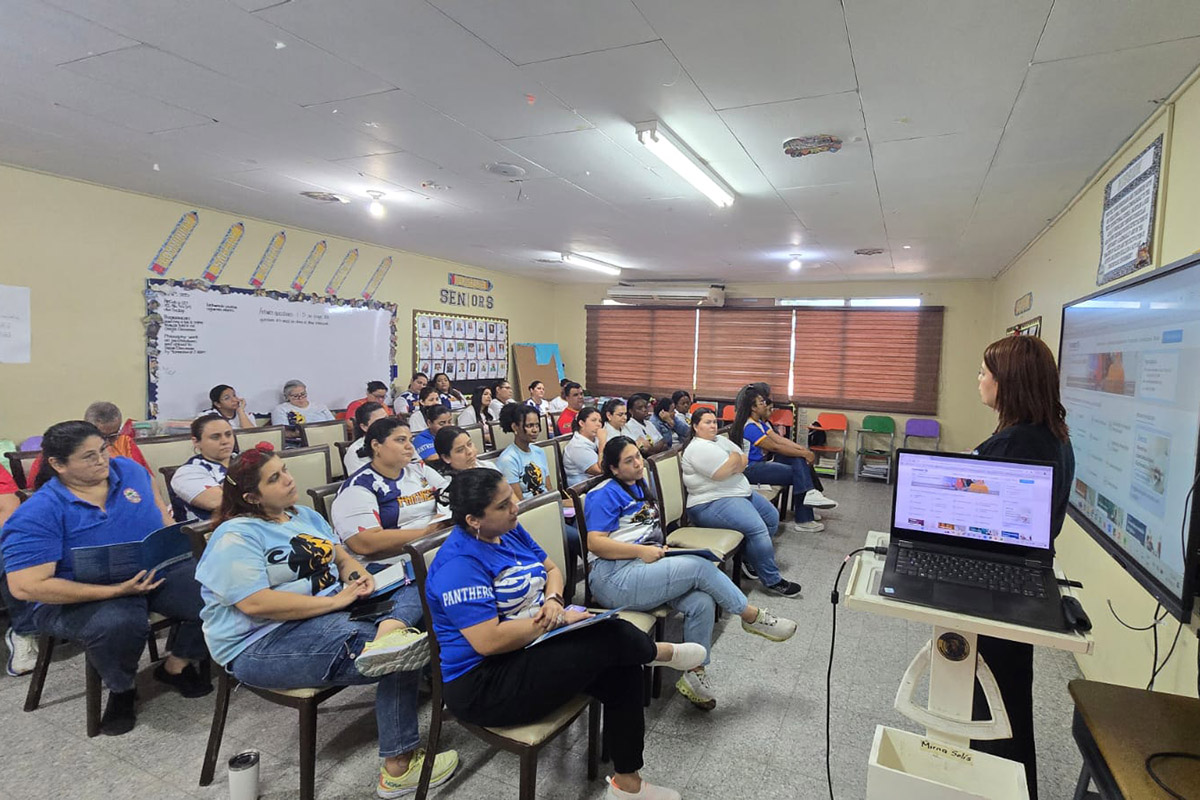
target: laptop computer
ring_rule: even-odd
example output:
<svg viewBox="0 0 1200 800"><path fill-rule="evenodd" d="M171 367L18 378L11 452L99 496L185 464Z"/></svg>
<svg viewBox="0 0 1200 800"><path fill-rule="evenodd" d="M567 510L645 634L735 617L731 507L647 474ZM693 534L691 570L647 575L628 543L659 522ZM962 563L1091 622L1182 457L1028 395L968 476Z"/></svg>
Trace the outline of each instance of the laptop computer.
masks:
<svg viewBox="0 0 1200 800"><path fill-rule="evenodd" d="M880 585L880 594L890 599L1059 632L1067 629L1061 606L1061 595L1053 572L1052 519L1054 464L948 453L901 449L897 455L889 550Z"/></svg>

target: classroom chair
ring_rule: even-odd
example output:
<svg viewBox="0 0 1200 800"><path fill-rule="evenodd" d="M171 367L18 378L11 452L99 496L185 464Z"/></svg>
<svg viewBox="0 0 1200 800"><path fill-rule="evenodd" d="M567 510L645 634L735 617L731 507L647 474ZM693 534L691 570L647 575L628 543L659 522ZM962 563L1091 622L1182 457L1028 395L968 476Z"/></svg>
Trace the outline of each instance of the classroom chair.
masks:
<svg viewBox="0 0 1200 800"><path fill-rule="evenodd" d="M471 425L463 426L462 430L468 434L475 447L477 454L483 455L488 449L485 444L482 423L476 423Z"/></svg>
<svg viewBox="0 0 1200 800"><path fill-rule="evenodd" d="M326 444L315 447L297 448L280 452L280 456L284 461L288 471L297 483L298 503L313 508L311 498L307 493L307 489L331 484L332 477L330 473L330 453Z"/></svg>
<svg viewBox="0 0 1200 800"><path fill-rule="evenodd" d="M301 438L304 447L312 447L325 446L330 452L330 470L332 478L345 477L345 472L342 458L337 457L336 448L337 443L346 441L346 427L336 420L331 422L313 423L300 426Z"/></svg>
<svg viewBox="0 0 1200 800"><path fill-rule="evenodd" d="M9 471L17 485L21 489L32 489L34 480L36 476L27 474L26 466L32 466L33 462L40 456L42 451L38 450L24 450L12 451L4 453L9 465Z"/></svg>
<svg viewBox="0 0 1200 800"><path fill-rule="evenodd" d="M940 450L940 424L936 419L913 418L906 421L904 436L902 442L902 447L909 447L909 438L928 439L933 439L932 450Z"/></svg>
<svg viewBox="0 0 1200 800"><path fill-rule="evenodd" d="M569 728L584 711L588 713L587 777L590 782L598 776L601 711L599 702L585 695L578 695L547 717L526 725L501 727L482 727L458 720L459 726L489 744L517 755L520 761L519 786L519 800L535 800L538 756L544 746ZM432 676L431 719L426 754L438 753L442 724L448 715L444 707L439 644L431 626L429 637ZM434 561L438 551L450 534L449 530L423 537L407 545L404 551L411 556L426 621L432 619L425 593L425 585L429 567ZM431 756L425 760L414 800L425 800L428 793L434 760Z"/></svg>
<svg viewBox="0 0 1200 800"><path fill-rule="evenodd" d="M891 416L868 415L863 418L862 427L856 431L856 452L855 477L856 481L864 477L880 479L890 484L892 459L895 443L895 421ZM886 447L882 446L886 439Z"/></svg>
<svg viewBox="0 0 1200 800"><path fill-rule="evenodd" d="M736 407L733 405L727 405L720 411L720 420L726 422L732 422L736 416Z"/></svg>
<svg viewBox="0 0 1200 800"><path fill-rule="evenodd" d="M813 466L813 472L831 477L836 481L840 474L845 449L848 420L844 414L827 412L823 412L818 415L816 426L809 426L810 430L818 429L826 432L827 439L825 445L814 445L808 446L818 458Z"/></svg>
<svg viewBox="0 0 1200 800"><path fill-rule="evenodd" d="M501 426L499 420L487 421L491 437L493 449L501 452L514 442L515 435L510 431L504 431Z"/></svg>
<svg viewBox="0 0 1200 800"><path fill-rule="evenodd" d="M342 481L334 481L321 486L307 488L306 492L311 499L311 507L324 518L332 527L331 510L333 499L342 485Z"/></svg>
<svg viewBox="0 0 1200 800"><path fill-rule="evenodd" d="M190 434L150 437L136 440L136 443L154 473L154 478L163 497L167 496L166 483L161 473L156 471L165 466L180 466L196 454L196 448Z"/></svg>
<svg viewBox="0 0 1200 800"><path fill-rule="evenodd" d="M176 466L162 467L158 470L162 475L165 482L168 500L171 508L173 517L177 522L187 519L188 515L188 510L186 505L178 496L171 485L171 482L175 473L181 465Z"/></svg>
<svg viewBox="0 0 1200 800"><path fill-rule="evenodd" d="M784 431L783 435L787 438L792 439L795 422L795 414L792 408L776 408L770 415L768 419L768 423L773 426L782 427Z"/></svg>
<svg viewBox="0 0 1200 800"><path fill-rule="evenodd" d="M239 452L254 448L259 442L265 441L271 444L277 453L284 449L284 436L285 426L269 426L250 429L235 429L235 436Z"/></svg>

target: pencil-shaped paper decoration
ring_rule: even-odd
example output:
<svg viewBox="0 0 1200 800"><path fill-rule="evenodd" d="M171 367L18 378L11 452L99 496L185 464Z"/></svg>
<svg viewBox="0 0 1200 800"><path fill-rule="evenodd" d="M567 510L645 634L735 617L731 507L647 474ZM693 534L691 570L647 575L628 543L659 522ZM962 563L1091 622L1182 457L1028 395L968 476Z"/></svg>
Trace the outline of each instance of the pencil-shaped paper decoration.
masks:
<svg viewBox="0 0 1200 800"><path fill-rule="evenodd" d="M370 300L378 289L392 265L392 256L387 256L382 260L364 288L361 294L363 299Z"/></svg>
<svg viewBox="0 0 1200 800"><path fill-rule="evenodd" d="M205 281L212 283L218 279L244 234L244 225L241 221L230 226L225 236L213 255L203 275Z"/></svg>
<svg viewBox="0 0 1200 800"><path fill-rule="evenodd" d="M297 292L301 292L322 258L327 248L326 242L322 240L315 245L300 269L290 287Z"/></svg>
<svg viewBox="0 0 1200 800"><path fill-rule="evenodd" d="M262 287L275 264L281 252L286 240L286 235L284 231L280 231L272 238L250 280L250 284L257 288Z"/></svg>
<svg viewBox="0 0 1200 800"><path fill-rule="evenodd" d="M198 213L194 210L183 214L175 227L160 249L148 269L159 275L165 275L180 252L198 223Z"/></svg>
<svg viewBox="0 0 1200 800"><path fill-rule="evenodd" d="M336 295L357 261L359 256L357 248L350 250L346 255L335 273L325 288L326 295Z"/></svg>

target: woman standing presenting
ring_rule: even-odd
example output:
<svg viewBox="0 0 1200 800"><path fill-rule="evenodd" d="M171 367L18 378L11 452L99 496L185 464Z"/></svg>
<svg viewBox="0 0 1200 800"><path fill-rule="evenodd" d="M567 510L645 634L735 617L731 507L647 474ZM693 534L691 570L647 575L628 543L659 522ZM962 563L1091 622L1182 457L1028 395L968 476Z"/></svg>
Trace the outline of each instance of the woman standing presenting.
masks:
<svg viewBox="0 0 1200 800"><path fill-rule="evenodd" d="M985 350L978 380L981 401L999 415L995 433L974 450L978 455L1052 462L1055 466L1051 535L1056 538L1062 527L1076 464L1060 397L1058 369L1049 347L1037 337L1012 336L993 342ZM978 654L986 660L995 675L1012 728L1012 739L972 742L972 748L1024 764L1031 800L1037 799L1037 778L1033 720L1033 645L982 636L978 638ZM974 718L987 719L987 704L980 686L975 687Z"/></svg>

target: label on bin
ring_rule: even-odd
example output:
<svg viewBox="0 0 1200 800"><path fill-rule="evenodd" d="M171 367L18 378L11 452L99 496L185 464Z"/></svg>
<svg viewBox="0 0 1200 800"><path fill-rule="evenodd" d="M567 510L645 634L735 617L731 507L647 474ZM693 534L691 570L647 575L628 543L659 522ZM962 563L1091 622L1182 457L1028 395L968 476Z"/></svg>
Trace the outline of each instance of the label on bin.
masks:
<svg viewBox="0 0 1200 800"><path fill-rule="evenodd" d="M920 744L921 752L932 754L937 757L951 760L966 764L973 764L973 757L972 753L940 743L931 741L927 739L922 739Z"/></svg>

